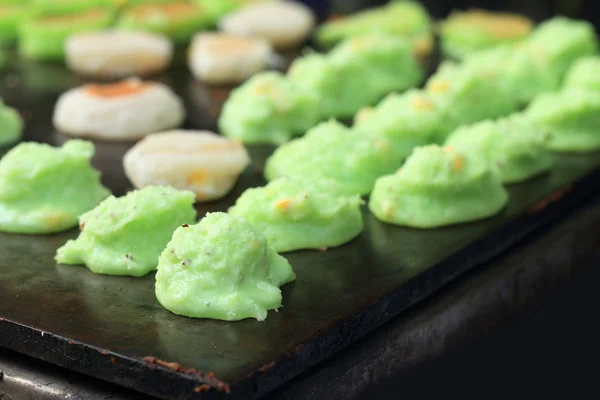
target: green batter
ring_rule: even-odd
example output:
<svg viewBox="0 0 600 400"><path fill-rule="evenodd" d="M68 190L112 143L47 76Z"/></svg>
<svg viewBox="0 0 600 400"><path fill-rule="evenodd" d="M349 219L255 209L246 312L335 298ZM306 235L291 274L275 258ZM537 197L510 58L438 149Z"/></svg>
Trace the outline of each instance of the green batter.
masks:
<svg viewBox="0 0 600 400"><path fill-rule="evenodd" d="M16 110L3 104L3 103L0 99L0 147L12 144L21 138L23 127L23 120Z"/></svg>
<svg viewBox="0 0 600 400"><path fill-rule="evenodd" d="M426 9L417 1L393 1L384 6L372 7L363 11L331 20L323 24L318 28L315 36L317 41L321 46L330 47L346 39L371 33L376 32L407 38L412 44L413 50L418 56L424 56L430 53L433 48L433 40L431 19Z"/></svg>
<svg viewBox="0 0 600 400"><path fill-rule="evenodd" d="M239 87L233 90L223 107L219 122L220 131L225 136L250 144L281 144L289 140L294 136L302 134L319 122L318 97L305 88L296 85L279 72L270 71L257 74Z"/></svg>
<svg viewBox="0 0 600 400"><path fill-rule="evenodd" d="M319 108L322 120L332 117L351 117L362 107L375 104L390 92L406 90L419 84L422 80L423 74L412 52L410 43L403 38L380 34L369 34L369 35L348 39L337 46L327 55L314 54L302 57L293 62L289 70L289 78L299 86L317 95L320 101Z"/></svg>
<svg viewBox="0 0 600 400"><path fill-rule="evenodd" d="M527 180L549 170L552 164L550 154L546 147L549 137L548 133L538 125L522 114L513 114L512 116L494 121L490 120L459 128L451 134L445 144L454 148L483 152L496 166L504 183L515 183Z"/></svg>
<svg viewBox="0 0 600 400"><path fill-rule="evenodd" d="M247 189L238 199L235 205L229 209L228 214L244 218L265 235L271 247L279 253L301 249L314 249L339 246L349 241L361 233L363 226L362 214L360 210L361 198L357 195L349 195L339 183L330 179L319 179L298 176L290 178L284 177L276 179L263 187Z"/></svg>
<svg viewBox="0 0 600 400"><path fill-rule="evenodd" d="M275 310L281 307L282 299L280 287L295 280L296 276L287 260L276 253L269 245L265 236L243 219L223 213L208 213L197 225L178 228L173 235L172 239L160 256L155 288L156 296L160 304L168 310L179 315L198 318L207 318L231 321L253 318L261 321L266 319L268 310Z"/></svg>
<svg viewBox="0 0 600 400"><path fill-rule="evenodd" d="M560 92L542 94L535 99L526 110L527 116L551 133L551 138L548 146L552 151L583 152L600 150L600 93L592 90L576 89L567 89Z"/></svg>
<svg viewBox="0 0 600 400"><path fill-rule="evenodd" d="M393 144L384 137L354 133L339 122L334 120L322 123L309 131L304 137L293 140L279 147L266 162L265 171L265 177L270 181L278 177L298 175L316 179L326 177L338 181L348 193L365 195L371 191L376 179L383 175L391 173L399 167L403 160L401 156L395 152Z"/></svg>
<svg viewBox="0 0 600 400"><path fill-rule="evenodd" d="M568 71L565 78L564 85L565 88L577 88L590 90L594 90L600 92L600 56L588 56L575 61Z"/></svg>
<svg viewBox="0 0 600 400"><path fill-rule="evenodd" d="M64 44L68 37L73 34L104 29L110 27L114 19L114 11L108 8L94 8L81 11L62 14L37 16L25 19L20 28L19 47L20 53L28 58L43 61L62 61L64 57Z"/></svg>
<svg viewBox="0 0 600 400"><path fill-rule="evenodd" d="M149 186L139 190L133 191L122 197L110 196L94 209L80 216L79 220L81 232L76 240L70 240L58 250L55 258L58 263L79 265L84 263L93 273L117 275L142 276L156 269L159 256L171 238L175 229L183 224L191 224L195 221L196 212L194 208L195 196L194 192L177 190L170 187Z"/></svg>
<svg viewBox="0 0 600 400"><path fill-rule="evenodd" d="M369 210L381 221L397 225L419 228L433 228L478 220L493 216L501 211L508 201L508 194L504 188L496 170L491 168L489 161L485 156L476 151L462 152L448 147L442 148L435 144L417 148L398 172L378 179L369 201Z"/></svg>
<svg viewBox="0 0 600 400"><path fill-rule="evenodd" d="M28 234L44 234L65 231L77 225L77 217L95 206L109 195L109 191L100 184L100 173L91 166L90 161L94 153L94 146L90 141L70 140L60 148L55 148L45 144L30 142L21 143L9 151L0 161L0 231Z"/></svg>

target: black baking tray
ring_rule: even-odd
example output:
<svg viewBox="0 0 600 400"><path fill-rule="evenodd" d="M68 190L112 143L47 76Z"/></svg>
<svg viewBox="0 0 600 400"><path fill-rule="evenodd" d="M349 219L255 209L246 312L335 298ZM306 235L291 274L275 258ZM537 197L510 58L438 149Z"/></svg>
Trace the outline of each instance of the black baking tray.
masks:
<svg viewBox="0 0 600 400"><path fill-rule="evenodd" d="M61 234L42 236L0 235L0 346L165 399L221 398L250 399L260 397L383 324L460 276L511 247L586 200L600 190L600 152L578 155L554 155L555 165L551 172L509 189L511 197L508 207L495 217L478 222L431 230L418 230L391 226L381 223L365 210L365 232L344 246L323 251L301 251L285 254L297 274L297 280L283 287L283 308L269 313L266 321L245 320L238 322L191 319L173 315L160 306L154 297L154 275L136 278L95 275L83 267L55 265L53 259L56 249L79 233L75 229ZM19 109L26 120L25 139L61 145L67 138L53 130L51 119L53 106L60 93L83 82L62 66L27 63L11 56L11 63L0 75L0 95L6 103ZM155 79L170 85L184 99L188 113L185 128L215 129L215 119L229 91L225 88L211 88L193 80L181 60L168 73ZM124 176L121 162L123 154L132 145L95 142L97 154L92 162L103 172L103 182L118 196L133 188ZM209 211L226 210L246 187L263 185L262 166L273 148L266 146L249 146L252 163L231 193L221 201L197 206L200 216Z"/></svg>

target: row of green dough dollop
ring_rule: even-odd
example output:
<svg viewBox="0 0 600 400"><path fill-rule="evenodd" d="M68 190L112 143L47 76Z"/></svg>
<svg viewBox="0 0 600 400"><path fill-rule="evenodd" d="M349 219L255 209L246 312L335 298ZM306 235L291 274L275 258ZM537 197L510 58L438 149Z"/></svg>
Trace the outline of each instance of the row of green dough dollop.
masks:
<svg viewBox="0 0 600 400"><path fill-rule="evenodd" d="M247 143L260 143L281 144L315 126L318 122L334 117L338 118L351 117L362 107L374 104L391 91L401 91L417 85L422 81L423 74L407 40L399 37L381 34L371 34L346 40L327 54L311 53L300 57L293 62L286 75L272 71L259 73L232 91L224 106L218 122L221 133L231 138L235 138Z"/></svg>
<svg viewBox="0 0 600 400"><path fill-rule="evenodd" d="M59 0L0 0L0 45L17 41L21 53L30 58L44 60L62 60L64 56L64 43L69 36L76 33L100 30L111 27L147 31L164 34L176 43L182 44L187 43L196 32L214 28L221 17L254 0Z"/></svg>

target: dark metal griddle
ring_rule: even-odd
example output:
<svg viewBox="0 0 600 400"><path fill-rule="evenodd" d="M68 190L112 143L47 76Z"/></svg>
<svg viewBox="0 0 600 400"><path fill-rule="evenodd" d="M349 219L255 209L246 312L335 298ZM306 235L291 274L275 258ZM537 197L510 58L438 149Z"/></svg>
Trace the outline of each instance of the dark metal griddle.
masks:
<svg viewBox="0 0 600 400"><path fill-rule="evenodd" d="M600 153L582 155L555 155L556 164L553 171L523 184L510 186L511 201L500 215L483 221L435 230L417 230L384 225L365 211L366 229L362 235L347 245L325 251L303 251L286 254L297 274L297 281L283 288L283 308L278 312L270 312L266 321L225 322L178 317L163 309L154 298L154 274L141 278L116 277L96 275L81 267L55 265L53 259L56 249L77 234L77 230L55 235L39 236L0 235L0 346L165 399L221 398L249 399L259 397L366 334L473 268L492 258L582 202L600 189ZM83 82L61 66L25 63L16 59L0 76L0 95L7 104L19 108L26 119L25 139L61 145L67 138L54 131L51 122L52 109L59 93ZM187 128L215 129L215 119L228 90L205 87L191 78L186 68L180 65L157 79L169 84L184 98L188 112ZM96 142L97 153L93 162L103 173L103 181L118 196L133 188L124 176L121 164L122 155L131 145ZM262 165L272 149L268 147L249 147L253 162L231 194L219 202L198 206L199 217L208 211L225 210L246 187L263 185Z"/></svg>

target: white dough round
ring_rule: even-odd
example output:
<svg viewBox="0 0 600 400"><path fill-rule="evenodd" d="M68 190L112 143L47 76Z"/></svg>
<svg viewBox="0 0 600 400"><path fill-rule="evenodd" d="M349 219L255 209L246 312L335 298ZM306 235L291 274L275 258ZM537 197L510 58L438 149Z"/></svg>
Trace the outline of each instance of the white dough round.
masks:
<svg viewBox="0 0 600 400"><path fill-rule="evenodd" d="M147 32L124 31L114 30L107 30L90 33L81 33L70 36L65 44L66 63L69 68L79 74L92 77L105 78L118 78L130 76L148 76L165 70L170 64L173 53L173 46L169 39L163 35Z"/></svg>
<svg viewBox="0 0 600 400"><path fill-rule="evenodd" d="M273 53L272 46L265 40L218 33L199 33L194 38L192 42L188 60L190 70L197 79L214 84L229 84L241 82L266 68Z"/></svg>
<svg viewBox="0 0 600 400"><path fill-rule="evenodd" d="M139 142L126 153L123 160L124 169L127 177L137 189L150 185L169 186L182 190L189 190L195 192L198 201L210 201L218 199L229 193L250 161L247 151L242 144L211 132L205 131L191 131L176 130L150 135Z"/></svg>
<svg viewBox="0 0 600 400"><path fill-rule="evenodd" d="M185 117L185 110L182 102L165 84L152 82L144 82L133 78L113 84L91 84L69 90L60 96L54 110L53 121L55 128L62 133L72 136L114 141L127 141L139 139L148 134L178 127L183 121Z"/></svg>
<svg viewBox="0 0 600 400"><path fill-rule="evenodd" d="M250 36L264 39L271 43L274 47L280 49L298 46L306 39L315 26L316 21L315 16L310 8L298 2L284 1L268 1L264 2L251 3L228 15L220 21L219 26L222 31L232 34L244 36Z"/></svg>

